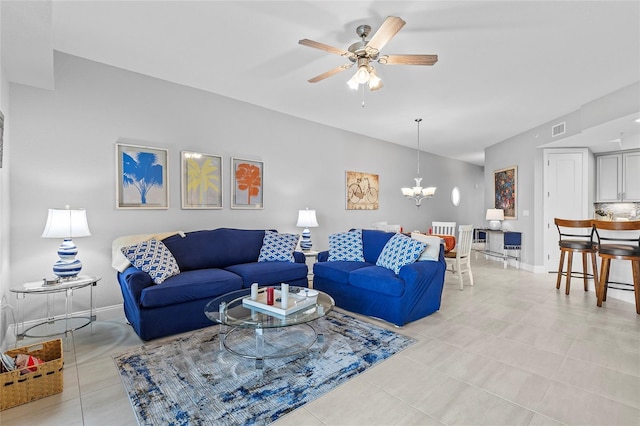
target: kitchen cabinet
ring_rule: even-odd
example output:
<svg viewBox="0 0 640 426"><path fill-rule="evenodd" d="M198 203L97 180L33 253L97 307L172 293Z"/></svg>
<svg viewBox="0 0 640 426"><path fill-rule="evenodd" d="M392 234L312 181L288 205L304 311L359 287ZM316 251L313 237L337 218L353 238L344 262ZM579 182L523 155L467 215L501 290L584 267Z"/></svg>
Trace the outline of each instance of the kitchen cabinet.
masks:
<svg viewBox="0 0 640 426"><path fill-rule="evenodd" d="M599 155L596 158L597 164L596 202L635 202L640 201L640 151L629 151L620 153Z"/></svg>

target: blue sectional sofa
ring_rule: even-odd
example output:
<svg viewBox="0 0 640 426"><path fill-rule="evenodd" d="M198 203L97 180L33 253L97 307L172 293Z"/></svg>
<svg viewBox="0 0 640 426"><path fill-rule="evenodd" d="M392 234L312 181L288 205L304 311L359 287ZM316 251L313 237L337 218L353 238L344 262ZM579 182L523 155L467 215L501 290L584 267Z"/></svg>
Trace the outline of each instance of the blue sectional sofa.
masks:
<svg viewBox="0 0 640 426"><path fill-rule="evenodd" d="M266 230L221 229L179 233L160 240L176 260L180 272L165 279L159 284L154 283L151 275L134 266L117 267L114 259L114 268L118 269L117 278L123 295L125 316L143 341L205 327L213 324L204 314L204 306L214 298L229 292L250 287L255 281L261 286L287 283L293 286L308 287L307 269L304 253L291 251L293 261L259 261ZM114 254L120 249L115 246L117 239L114 243Z"/></svg>
<svg viewBox="0 0 640 426"><path fill-rule="evenodd" d="M431 314L439 309L444 282L446 266L443 246L438 243L434 260L419 260L401 267L397 275L393 270L375 265L386 244L396 233L363 229L361 232L363 261L330 261L329 250L318 253L318 262L314 264L313 288L327 293L333 297L337 306L349 311L381 319L400 326Z"/></svg>

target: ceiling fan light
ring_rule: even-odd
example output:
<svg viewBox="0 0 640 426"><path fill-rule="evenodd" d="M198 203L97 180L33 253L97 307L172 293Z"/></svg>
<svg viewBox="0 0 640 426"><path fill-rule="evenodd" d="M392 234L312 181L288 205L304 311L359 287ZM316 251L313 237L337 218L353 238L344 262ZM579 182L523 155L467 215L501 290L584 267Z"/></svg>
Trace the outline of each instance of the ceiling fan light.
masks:
<svg viewBox="0 0 640 426"><path fill-rule="evenodd" d="M359 67L357 73L356 71L355 77L356 81L360 84L364 84L368 82L369 80L370 75L368 70L368 66L364 65L363 65Z"/></svg>
<svg viewBox="0 0 640 426"><path fill-rule="evenodd" d="M372 67L371 66L369 81L369 89L372 91L378 90L383 87L382 81L377 74L374 68Z"/></svg>
<svg viewBox="0 0 640 426"><path fill-rule="evenodd" d="M359 86L359 84L357 80L355 75L350 79L348 80L347 84L351 90L357 90Z"/></svg>

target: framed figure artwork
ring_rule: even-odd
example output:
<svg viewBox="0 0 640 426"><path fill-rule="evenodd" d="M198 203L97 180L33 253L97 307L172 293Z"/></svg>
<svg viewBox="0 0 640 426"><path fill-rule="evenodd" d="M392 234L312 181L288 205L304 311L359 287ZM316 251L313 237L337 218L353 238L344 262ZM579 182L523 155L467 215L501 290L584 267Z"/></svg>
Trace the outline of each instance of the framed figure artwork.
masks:
<svg viewBox="0 0 640 426"><path fill-rule="evenodd" d="M494 171L494 208L504 210L504 215L505 219L517 219L517 166L510 167Z"/></svg>
<svg viewBox="0 0 640 426"><path fill-rule="evenodd" d="M168 153L167 149L116 143L116 209L168 209L169 205L168 182Z"/></svg>
<svg viewBox="0 0 640 426"><path fill-rule="evenodd" d="M231 209L263 209L264 205L264 163L260 161L237 158L231 158L231 178L232 183L231 192Z"/></svg>
<svg viewBox="0 0 640 426"><path fill-rule="evenodd" d="M193 152L181 151L181 187L182 209L221 209L223 206L222 157L220 156Z"/></svg>

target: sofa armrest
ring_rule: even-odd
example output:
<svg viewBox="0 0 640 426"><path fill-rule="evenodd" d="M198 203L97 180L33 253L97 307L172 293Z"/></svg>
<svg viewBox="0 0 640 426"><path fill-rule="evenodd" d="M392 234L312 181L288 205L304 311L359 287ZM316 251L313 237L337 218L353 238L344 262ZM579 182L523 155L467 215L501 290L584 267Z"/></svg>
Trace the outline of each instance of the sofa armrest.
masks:
<svg viewBox="0 0 640 426"><path fill-rule="evenodd" d="M128 287L128 290L136 302L140 301L142 289L155 285L152 280L151 276L147 273L140 270L130 265L124 272L118 274L118 280L122 286Z"/></svg>
<svg viewBox="0 0 640 426"><path fill-rule="evenodd" d="M327 251L322 251L318 253L317 260L319 262L324 262L328 261L329 253L328 249Z"/></svg>
<svg viewBox="0 0 640 426"><path fill-rule="evenodd" d="M304 252L294 251L294 257L295 263L306 263L306 258Z"/></svg>
<svg viewBox="0 0 640 426"><path fill-rule="evenodd" d="M398 275L405 283L414 283L418 281L421 276L430 276L436 271L440 270L445 271L446 269L446 262L444 256L444 245L440 244L440 254L437 261L426 260L422 261L417 261L411 264L406 265L401 268Z"/></svg>

